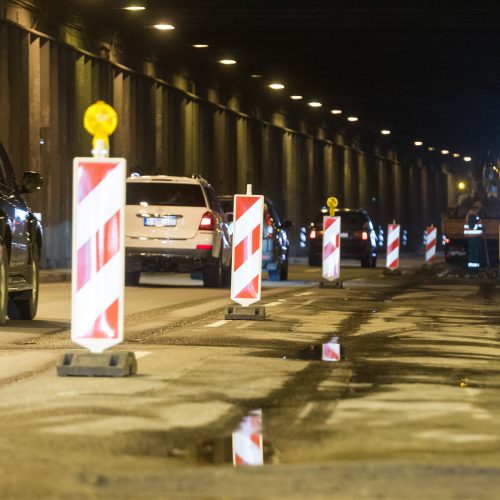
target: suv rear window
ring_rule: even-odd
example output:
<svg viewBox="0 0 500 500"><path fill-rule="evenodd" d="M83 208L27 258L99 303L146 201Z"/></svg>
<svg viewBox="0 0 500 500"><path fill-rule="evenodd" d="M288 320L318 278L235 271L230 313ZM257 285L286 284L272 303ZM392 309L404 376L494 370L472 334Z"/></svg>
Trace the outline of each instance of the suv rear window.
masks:
<svg viewBox="0 0 500 500"><path fill-rule="evenodd" d="M146 202L149 205L206 207L206 203L203 194L201 186L197 184L161 183L149 183L129 182L127 185L127 194L126 201L127 205L139 205Z"/></svg>
<svg viewBox="0 0 500 500"><path fill-rule="evenodd" d="M341 216L341 222L342 228L351 229L362 229L368 221L366 215L361 212L348 212L336 211L336 216ZM320 212L317 217L315 223L321 225L323 222L323 216L328 215L328 211L327 213Z"/></svg>

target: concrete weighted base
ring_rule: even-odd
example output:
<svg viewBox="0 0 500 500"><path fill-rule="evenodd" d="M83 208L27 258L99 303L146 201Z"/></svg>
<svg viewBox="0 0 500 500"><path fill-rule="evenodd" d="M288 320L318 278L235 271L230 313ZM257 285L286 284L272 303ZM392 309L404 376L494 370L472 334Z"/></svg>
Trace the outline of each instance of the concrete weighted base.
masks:
<svg viewBox="0 0 500 500"><path fill-rule="evenodd" d="M250 307L234 306L228 306L225 311L225 320L256 320L258 321L265 320L265 307L263 306Z"/></svg>
<svg viewBox="0 0 500 500"><path fill-rule="evenodd" d="M387 268L385 268L383 272L384 275L387 276L401 276L402 274L401 270L399 269L392 270Z"/></svg>
<svg viewBox="0 0 500 500"><path fill-rule="evenodd" d="M339 289L343 288L343 282L339 279L338 279L330 281L326 280L321 280L319 283L319 287L322 288L334 288Z"/></svg>
<svg viewBox="0 0 500 500"><path fill-rule="evenodd" d="M135 374L137 371L137 361L133 352L121 351L98 353L81 352L65 353L60 359L57 369L57 375L62 376L101 377L123 377Z"/></svg>

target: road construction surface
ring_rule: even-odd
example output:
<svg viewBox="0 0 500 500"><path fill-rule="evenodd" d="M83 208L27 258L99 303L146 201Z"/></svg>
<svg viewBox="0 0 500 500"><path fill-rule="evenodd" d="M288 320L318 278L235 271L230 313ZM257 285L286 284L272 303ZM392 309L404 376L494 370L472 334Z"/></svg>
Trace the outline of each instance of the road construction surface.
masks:
<svg viewBox="0 0 500 500"><path fill-rule="evenodd" d="M43 284L38 320L32 322L10 321L0 331L0 498L384 498L500 498L500 365L499 352L500 295L493 280L454 278L442 265L428 271L415 266L405 267L401 276L384 276L382 270L343 266L344 289L319 288L320 269L294 264L288 283L264 283L263 300L267 315L266 321L224 321L224 307L230 305L229 290L204 289L199 281L173 275L145 276L140 286L126 288L126 342L116 349L135 351L139 368L136 376L121 378L57 377L56 366L60 355L70 350L70 283ZM243 417L254 410L262 410L264 466L233 466L231 435ZM337 335L343 351L340 362L321 361L321 345Z"/></svg>

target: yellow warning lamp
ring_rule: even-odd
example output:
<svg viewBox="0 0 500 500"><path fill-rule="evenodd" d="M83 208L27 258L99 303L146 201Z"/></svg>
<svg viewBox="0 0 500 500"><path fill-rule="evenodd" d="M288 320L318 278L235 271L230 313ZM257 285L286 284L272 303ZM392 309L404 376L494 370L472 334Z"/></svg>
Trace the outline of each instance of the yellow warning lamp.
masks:
<svg viewBox="0 0 500 500"><path fill-rule="evenodd" d="M88 107L84 115L84 127L93 137L93 146L92 153L94 157L109 157L109 136L113 134L117 126L118 120L117 114L114 108L102 101L98 101Z"/></svg>
<svg viewBox="0 0 500 500"><path fill-rule="evenodd" d="M334 216L335 214L335 209L338 205L338 203L339 203L337 198L332 196L327 199L327 206L329 207L330 211L330 216Z"/></svg>
<svg viewBox="0 0 500 500"><path fill-rule="evenodd" d="M466 186L465 182L461 181L458 184L459 191L460 189L461 191L465 189L466 187Z"/></svg>

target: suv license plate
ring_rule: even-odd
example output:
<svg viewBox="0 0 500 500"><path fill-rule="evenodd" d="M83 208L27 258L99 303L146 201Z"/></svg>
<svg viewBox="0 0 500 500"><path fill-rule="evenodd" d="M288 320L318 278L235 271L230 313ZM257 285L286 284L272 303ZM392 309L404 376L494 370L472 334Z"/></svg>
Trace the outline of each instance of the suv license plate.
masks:
<svg viewBox="0 0 500 500"><path fill-rule="evenodd" d="M155 227L163 227L167 226L169 227L176 226L176 216L168 216L164 217L156 217L158 218L148 217L144 218L144 226Z"/></svg>
<svg viewBox="0 0 500 500"><path fill-rule="evenodd" d="M341 238L348 238L349 234L346 232L341 232L340 235Z"/></svg>

